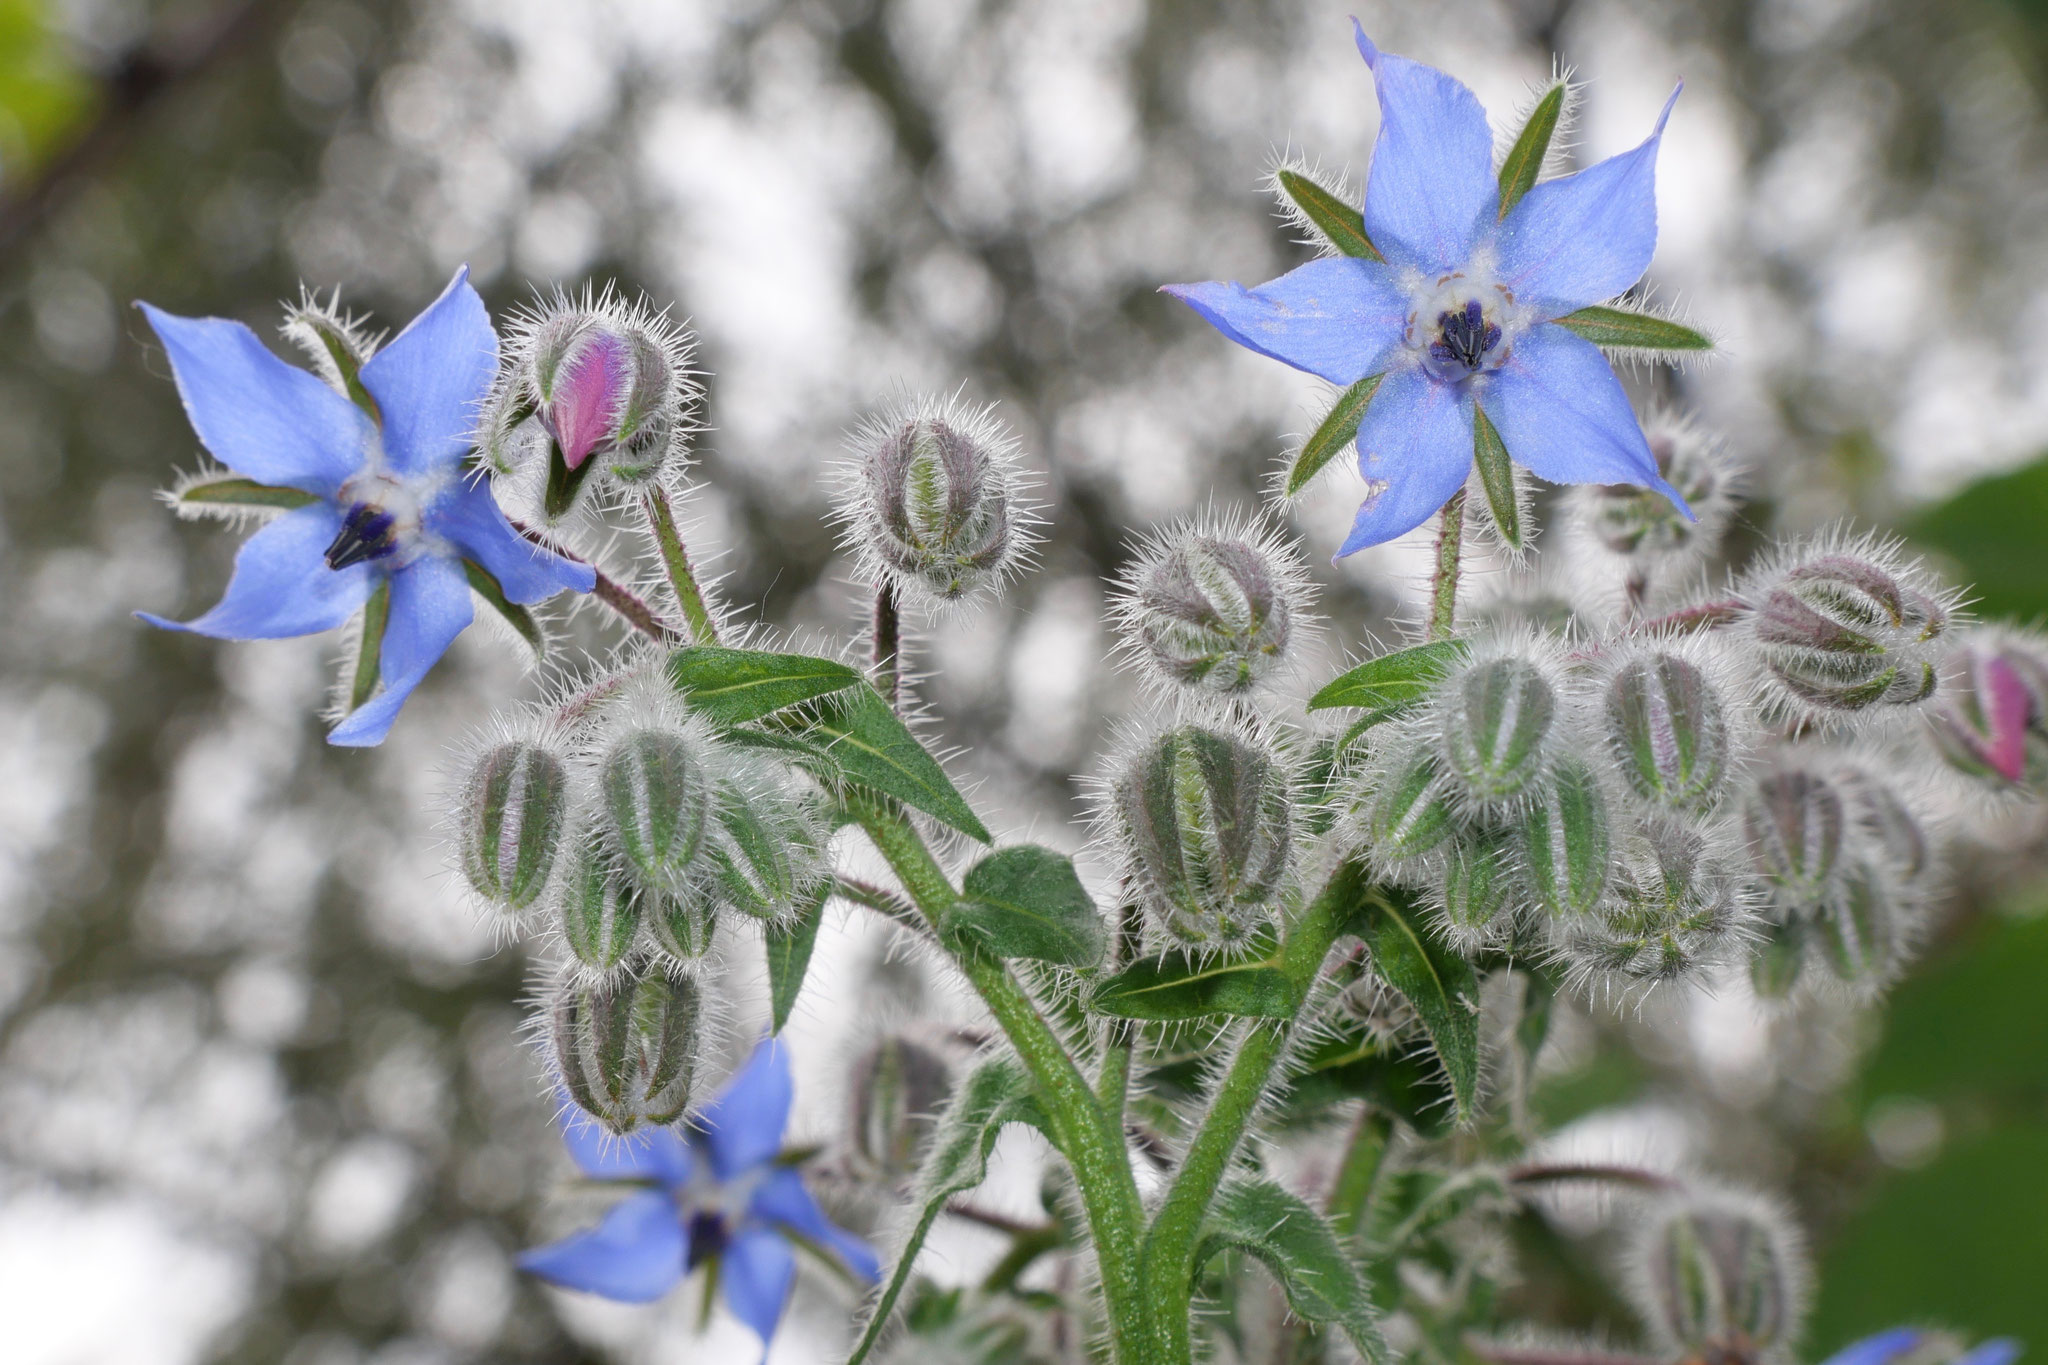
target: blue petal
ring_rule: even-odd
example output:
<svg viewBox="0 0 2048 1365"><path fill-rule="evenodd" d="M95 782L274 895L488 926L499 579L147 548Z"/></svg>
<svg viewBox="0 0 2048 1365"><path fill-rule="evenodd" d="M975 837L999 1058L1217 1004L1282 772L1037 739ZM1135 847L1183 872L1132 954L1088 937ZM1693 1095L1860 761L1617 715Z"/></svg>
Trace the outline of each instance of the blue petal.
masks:
<svg viewBox="0 0 2048 1365"><path fill-rule="evenodd" d="M429 555L392 575L389 612L380 654L381 691L329 732L328 742L346 747L381 744L406 699L463 629L471 623L474 610L465 573L453 559Z"/></svg>
<svg viewBox="0 0 2048 1365"><path fill-rule="evenodd" d="M764 1040L717 1098L699 1115L715 1174L721 1182L771 1160L780 1150L793 1099L793 1084L786 1047L774 1036Z"/></svg>
<svg viewBox="0 0 2048 1365"><path fill-rule="evenodd" d="M785 1239L768 1229L756 1227L743 1230L724 1254L719 1268L726 1303L735 1316L758 1334L764 1345L763 1359L793 1286L795 1271L794 1254Z"/></svg>
<svg viewBox="0 0 2048 1365"><path fill-rule="evenodd" d="M1164 286L1164 291L1188 303L1221 332L1240 345L1343 386L1384 368L1385 355L1402 341L1409 305L1387 265L1347 257L1318 259L1253 290L1226 281Z"/></svg>
<svg viewBox="0 0 2048 1365"><path fill-rule="evenodd" d="M688 1239L673 1202L665 1193L641 1190L614 1206L595 1228L520 1254L516 1261L520 1268L553 1284L625 1302L645 1303L660 1298L679 1282L684 1272Z"/></svg>
<svg viewBox="0 0 2048 1365"><path fill-rule="evenodd" d="M542 601L562 591L588 592L596 585L593 567L549 552L518 535L496 503L487 480L480 474L459 479L422 515L426 528L454 543L464 555L492 573L510 601L523 604Z"/></svg>
<svg viewBox="0 0 2048 1365"><path fill-rule="evenodd" d="M244 324L226 319L178 317L141 302L139 306L164 345L190 423L207 451L238 474L264 484L297 488L331 498L340 485L364 466L375 435L367 415L316 377L277 358Z"/></svg>
<svg viewBox="0 0 2048 1365"><path fill-rule="evenodd" d="M1396 538L1422 523L1464 486L1470 470L1473 446L1471 401L1456 386L1438 382L1417 367L1391 372L1377 389L1365 413L1357 440L1360 471L1365 478L1383 486L1361 505L1352 530L1336 557Z"/></svg>
<svg viewBox="0 0 2048 1365"><path fill-rule="evenodd" d="M1483 107L1468 88L1442 71L1378 50L1354 19L1355 40L1373 74L1382 117L1369 172L1363 214L1368 237L1390 263L1435 274L1460 268L1468 261L1482 226L1492 223L1498 214L1498 186L1493 167L1493 137Z"/></svg>
<svg viewBox="0 0 2048 1365"><path fill-rule="evenodd" d="M341 625L365 602L372 588L374 567L366 562L338 571L328 568L324 552L340 529L341 517L335 508L325 503L301 507L274 519L253 534L238 553L231 581L220 603L193 621L181 623L138 611L137 616L155 626L225 639L270 639L318 633Z"/></svg>
<svg viewBox="0 0 2048 1365"><path fill-rule="evenodd" d="M1919 1329L1908 1327L1895 1327L1862 1339L1847 1346L1825 1361L1822 1365L1884 1365L1914 1349L1921 1341L1924 1335Z"/></svg>
<svg viewBox="0 0 2048 1365"><path fill-rule="evenodd" d="M565 1145L572 1158L587 1177L600 1180L652 1180L674 1189L688 1182L692 1163L687 1144L672 1128L644 1129L624 1137L612 1135L564 1096L561 1123Z"/></svg>
<svg viewBox="0 0 2048 1365"><path fill-rule="evenodd" d="M1576 173L1536 185L1509 214L1499 229L1497 277L1516 293L1518 301L1535 304L1547 320L1622 293L1639 280L1651 262L1657 235L1655 164L1661 137L1679 92L1674 90L1649 138L1638 147Z"/></svg>
<svg viewBox="0 0 2048 1365"><path fill-rule="evenodd" d="M2009 1338L1999 1338L1982 1342L1960 1358L1954 1365L2010 1365L2020 1357L2024 1348L2019 1341Z"/></svg>
<svg viewBox="0 0 2048 1365"><path fill-rule="evenodd" d="M1659 490L1690 515L1681 497L1663 480L1623 388L1604 355L1592 344L1558 325L1542 323L1517 340L1509 361L1490 377L1478 401L1499 432L1512 459L1552 483L1636 484Z"/></svg>
<svg viewBox="0 0 2048 1365"><path fill-rule="evenodd" d="M873 1250L864 1240L831 1223L804 1185L800 1175L794 1168L780 1167L764 1178L750 1201L750 1214L782 1225L811 1242L828 1248L856 1275L871 1282L880 1277L879 1262Z"/></svg>
<svg viewBox="0 0 2048 1365"><path fill-rule="evenodd" d="M468 283L467 266L458 269L441 296L361 368L360 381L377 402L382 416L386 462L393 471L403 475L423 475L452 467L471 449L479 408L497 372L498 342L482 300Z"/></svg>

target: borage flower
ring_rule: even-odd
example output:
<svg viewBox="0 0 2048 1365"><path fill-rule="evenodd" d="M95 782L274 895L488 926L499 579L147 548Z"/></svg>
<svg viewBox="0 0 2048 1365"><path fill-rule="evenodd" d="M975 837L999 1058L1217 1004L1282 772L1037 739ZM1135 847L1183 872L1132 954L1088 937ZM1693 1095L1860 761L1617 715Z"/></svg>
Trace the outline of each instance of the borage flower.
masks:
<svg viewBox="0 0 2048 1365"><path fill-rule="evenodd" d="M1338 557L1392 539L1419 525L1465 486L1473 462L1476 424L1487 418L1514 460L1552 483L1641 484L1685 504L1661 475L1621 385L1602 351L1558 321L1632 287L1649 265L1656 238L1654 161L1671 102L1644 144L1582 171L1539 184L1506 204L1493 167L1493 138L1484 109L1468 87L1433 68L1381 51L1357 28L1356 43L1373 73L1382 115L1363 205L1363 228L1378 259L1350 255L1316 260L1254 290L1223 281L1165 287L1237 343L1342 386L1380 376L1358 428L1357 451L1369 491Z"/></svg>
<svg viewBox="0 0 2048 1365"><path fill-rule="evenodd" d="M1854 1342L1830 1357L1823 1365L2012 1365L2022 1353L2021 1343L2009 1338L1991 1339L1966 1350L1960 1341L1944 1333L1909 1327L1894 1327Z"/></svg>
<svg viewBox="0 0 2048 1365"><path fill-rule="evenodd" d="M760 1336L766 1349L791 1291L795 1271L792 1238L831 1252L849 1271L870 1282L880 1274L876 1257L866 1243L828 1221L793 1168L779 1159L794 1092L786 1049L773 1037L762 1043L720 1096L702 1112L687 1138L666 1127L614 1138L572 1105L565 1105L564 1138L571 1155L586 1176L601 1181L635 1182L647 1186L618 1202L594 1228L522 1254L519 1266L551 1283L625 1302L647 1302L660 1298L700 1265L711 1264L730 1311Z"/></svg>
<svg viewBox="0 0 2048 1365"><path fill-rule="evenodd" d="M464 470L479 409L497 371L497 336L464 268L440 297L389 344L375 352L343 321L314 309L300 309L293 330L319 346L325 380L281 361L242 323L216 318L186 319L140 304L166 350L190 421L207 451L241 479L200 480L180 491L179 507L287 508L243 545L225 596L210 612L183 624L140 612L152 625L226 639L282 638L331 630L365 607L380 688L370 696L365 676L351 712L329 734L330 743L360 746L381 743L410 693L473 617L472 587L497 603L526 604L595 586L592 567L541 550L520 536L500 511L483 476Z"/></svg>

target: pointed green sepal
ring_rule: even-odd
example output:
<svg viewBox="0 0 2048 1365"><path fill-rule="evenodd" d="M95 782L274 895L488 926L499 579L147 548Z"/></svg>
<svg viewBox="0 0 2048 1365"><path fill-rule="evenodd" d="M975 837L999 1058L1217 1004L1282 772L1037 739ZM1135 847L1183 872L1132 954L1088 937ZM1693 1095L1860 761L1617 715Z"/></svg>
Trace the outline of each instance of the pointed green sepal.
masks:
<svg viewBox="0 0 2048 1365"><path fill-rule="evenodd" d="M1714 349L1711 338L1694 329L1656 315L1595 304L1554 320L1558 324L1601 347L1676 352L1705 352Z"/></svg>
<svg viewBox="0 0 2048 1365"><path fill-rule="evenodd" d="M1524 545L1518 498L1510 456L1497 429L1484 412L1474 404L1474 459L1492 518L1502 541L1508 548L1519 551Z"/></svg>
<svg viewBox="0 0 2048 1365"><path fill-rule="evenodd" d="M600 462L597 458L587 458L573 470L568 467L558 441L549 441L548 476L544 499L544 510L549 521L557 521L573 507L587 478Z"/></svg>
<svg viewBox="0 0 2048 1365"><path fill-rule="evenodd" d="M1499 216L1504 218L1537 182L1554 136L1563 117L1568 86L1560 81L1552 86L1537 102L1503 162L1499 174L1500 199Z"/></svg>
<svg viewBox="0 0 2048 1365"><path fill-rule="evenodd" d="M1276 177L1277 184L1304 217L1333 247L1344 255L1384 263L1384 258L1367 236L1360 211L1351 207L1336 193L1297 171L1281 170Z"/></svg>
<svg viewBox="0 0 2048 1365"><path fill-rule="evenodd" d="M351 684L350 711L358 709L368 701L374 693L380 680L381 645L389 614L390 584L388 576L381 580L366 602L357 661Z"/></svg>
<svg viewBox="0 0 2048 1365"><path fill-rule="evenodd" d="M1384 374L1375 374L1360 380L1343 391L1330 411L1304 445L1289 471L1285 486L1285 495L1293 497L1354 441L1367 407L1383 378Z"/></svg>
<svg viewBox="0 0 2048 1365"><path fill-rule="evenodd" d="M322 501L319 496L299 489L264 485L239 476L192 482L176 490L175 500L178 505L196 507L242 507L293 510Z"/></svg>
<svg viewBox="0 0 2048 1365"><path fill-rule="evenodd" d="M495 576L478 564L466 558L461 562L471 589L493 608L533 651L536 657L544 656L546 647L545 634L533 613L523 606L510 601Z"/></svg>

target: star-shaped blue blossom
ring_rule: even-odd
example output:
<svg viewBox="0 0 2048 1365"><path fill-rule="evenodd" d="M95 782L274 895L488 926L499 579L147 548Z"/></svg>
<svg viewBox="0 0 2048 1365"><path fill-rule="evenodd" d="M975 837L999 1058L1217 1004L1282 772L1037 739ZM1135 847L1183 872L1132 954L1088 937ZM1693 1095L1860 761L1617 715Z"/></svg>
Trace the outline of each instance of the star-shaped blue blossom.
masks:
<svg viewBox="0 0 2048 1365"><path fill-rule="evenodd" d="M1850 1344L1829 1358L1823 1365L1894 1365L1934 1339L1934 1335L1921 1329L1901 1326L1888 1329ZM2012 1365L2023 1352L2020 1343L2007 1337L1982 1342L1951 1361L1948 1365Z"/></svg>
<svg viewBox="0 0 2048 1365"><path fill-rule="evenodd" d="M359 405L317 376L279 360L246 325L226 319L180 317L140 304L166 350L191 424L208 452L235 473L273 490L293 490L312 499L267 523L241 548L226 594L214 608L188 623L138 613L153 625L225 639L268 639L316 633L342 625L386 582L390 596L379 656L380 690L329 732L330 743L358 746L380 744L412 690L474 616L466 561L491 574L509 602L530 605L564 590L591 591L593 568L540 549L519 535L497 506L486 480L464 468L480 404L495 379L498 338L464 267L435 302L361 366L357 379L371 402Z"/></svg>
<svg viewBox="0 0 2048 1365"><path fill-rule="evenodd" d="M1167 286L1234 342L1342 386L1382 374L1359 428L1356 448L1369 491L1338 557L1392 539L1419 525L1465 486L1473 461L1476 409L1485 412L1514 460L1551 483L1642 484L1685 504L1662 477L1625 394L1604 354L1556 320L1633 287L1649 264L1656 240L1655 157L1675 93L1645 143L1582 171L1535 185L1503 216L1487 114L1469 88L1443 72L1379 50L1354 22L1357 44L1374 76L1382 116L1362 210L1366 234L1385 261L1348 257L1318 259L1254 290L1227 281Z"/></svg>
<svg viewBox="0 0 2048 1365"><path fill-rule="evenodd" d="M794 1092L787 1049L771 1037L762 1043L717 1099L703 1111L687 1137L665 1127L614 1138L573 1106L565 1106L564 1135L570 1155L588 1178L647 1185L618 1202L594 1228L522 1254L519 1265L551 1283L627 1302L648 1302L661 1297L701 1264L714 1261L728 1308L762 1338L765 1352L791 1291L795 1269L791 1237L831 1251L851 1272L871 1282L880 1274L876 1256L865 1242L830 1222L805 1187L797 1170L779 1160Z"/></svg>

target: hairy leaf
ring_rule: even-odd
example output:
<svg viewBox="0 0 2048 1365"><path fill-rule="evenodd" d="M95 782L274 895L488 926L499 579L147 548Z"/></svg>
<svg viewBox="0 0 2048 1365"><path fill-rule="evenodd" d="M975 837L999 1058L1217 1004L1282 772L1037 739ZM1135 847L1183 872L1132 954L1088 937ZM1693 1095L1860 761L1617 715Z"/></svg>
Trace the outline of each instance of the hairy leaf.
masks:
<svg viewBox="0 0 2048 1365"><path fill-rule="evenodd" d="M1294 1312L1310 1323L1339 1326L1369 1363L1380 1365L1393 1359L1380 1333L1367 1288L1329 1223L1302 1199L1273 1180L1240 1178L1226 1183L1218 1193L1197 1256L1197 1268L1225 1248L1240 1250L1264 1263L1282 1287Z"/></svg>
<svg viewBox="0 0 2048 1365"><path fill-rule="evenodd" d="M668 665L669 678L690 708L723 727L760 719L785 708L851 688L862 680L859 672L846 664L823 658L711 646L694 646L672 652Z"/></svg>
<svg viewBox="0 0 2048 1365"><path fill-rule="evenodd" d="M794 915L770 922L766 927L765 943L770 989L773 1031L779 1033L786 1024L802 988L832 885L828 880L803 898Z"/></svg>
<svg viewBox="0 0 2048 1365"><path fill-rule="evenodd" d="M1440 640L1386 654L1351 669L1322 688L1308 703L1309 711L1349 706L1369 712L1361 723L1371 724L1398 716L1418 703L1464 654L1467 646L1460 640Z"/></svg>
<svg viewBox="0 0 2048 1365"><path fill-rule="evenodd" d="M890 706L870 685L864 684L824 700L808 727L809 737L820 742L844 779L893 797L986 844L993 839L937 762L919 743Z"/></svg>
<svg viewBox="0 0 2048 1365"><path fill-rule="evenodd" d="M1555 320L1557 324L1602 347L1646 349L1664 351L1710 351L1713 347L1713 341L1703 333L1675 322L1649 314L1594 304Z"/></svg>
<svg viewBox="0 0 2048 1365"><path fill-rule="evenodd" d="M1074 967L1093 967L1101 961L1107 946L1107 933L1101 914L1081 883L1071 859L1035 844L1003 848L980 861L965 874L962 899L945 908L938 927L947 937L963 939L1000 958L1029 958Z"/></svg>
<svg viewBox="0 0 2048 1365"><path fill-rule="evenodd" d="M1099 984L1089 1002L1095 1012L1126 1018L1153 1021L1184 1021L1212 1015L1283 1019L1292 1017L1298 995L1282 968L1279 946L1269 937L1252 948L1231 954L1198 956L1178 951L1143 959Z"/></svg>
<svg viewBox="0 0 2048 1365"><path fill-rule="evenodd" d="M1425 928L1414 893L1381 888L1361 901L1351 927L1370 948L1374 968L1416 1011L1449 1080L1459 1119L1469 1119L1477 1092L1479 1053L1477 1010L1479 987L1470 963L1438 944Z"/></svg>

